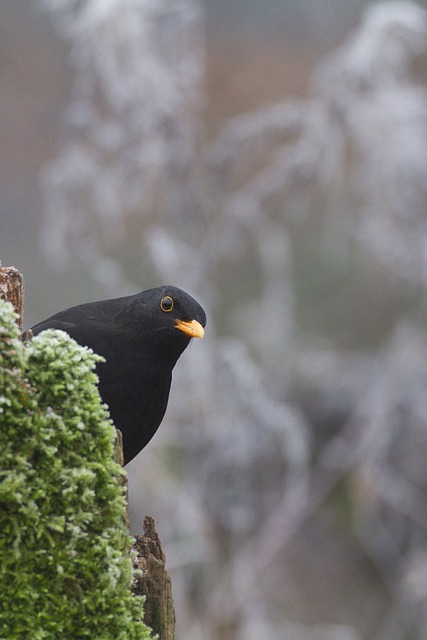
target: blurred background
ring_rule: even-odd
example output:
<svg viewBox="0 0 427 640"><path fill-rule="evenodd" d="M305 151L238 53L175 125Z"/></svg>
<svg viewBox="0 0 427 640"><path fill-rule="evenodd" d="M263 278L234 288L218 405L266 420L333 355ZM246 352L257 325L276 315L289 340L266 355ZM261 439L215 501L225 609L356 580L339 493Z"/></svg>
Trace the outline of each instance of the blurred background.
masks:
<svg viewBox="0 0 427 640"><path fill-rule="evenodd" d="M26 287L26 327L63 308L86 301L129 294L167 282L185 288L201 302L208 314L207 338L188 349L176 367L168 414L152 443L128 466L132 528L138 533L144 513L154 514L173 578L178 640L427 640L427 89L427 2L405 2L245 0L2 0L0 12L0 259L24 272Z"/></svg>

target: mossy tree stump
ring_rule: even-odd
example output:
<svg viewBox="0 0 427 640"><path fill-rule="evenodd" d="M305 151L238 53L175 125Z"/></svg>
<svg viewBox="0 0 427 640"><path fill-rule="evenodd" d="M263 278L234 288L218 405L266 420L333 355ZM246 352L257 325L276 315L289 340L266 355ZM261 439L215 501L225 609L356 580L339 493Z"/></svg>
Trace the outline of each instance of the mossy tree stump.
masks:
<svg viewBox="0 0 427 640"><path fill-rule="evenodd" d="M165 557L155 525L154 517L146 516L144 520L144 535L136 535L133 549L135 553L134 564L141 572L134 580L133 590L136 595L144 595L146 599L144 610L144 621L159 636L159 640L174 640L175 633L175 615L172 594L172 589L170 577L165 567ZM0 262L0 298L11 303L19 316L18 320L19 328L22 333L24 294L24 282L22 274L15 267L2 267ZM114 457L116 461L123 465L122 435L118 430ZM126 523L129 527L129 520L127 515ZM127 485L127 478L122 481Z"/></svg>

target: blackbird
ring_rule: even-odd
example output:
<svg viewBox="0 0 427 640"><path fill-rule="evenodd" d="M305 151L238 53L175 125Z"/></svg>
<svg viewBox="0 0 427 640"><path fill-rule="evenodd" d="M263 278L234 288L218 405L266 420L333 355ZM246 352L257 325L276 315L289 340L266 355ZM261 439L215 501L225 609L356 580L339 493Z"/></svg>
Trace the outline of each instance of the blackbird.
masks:
<svg viewBox="0 0 427 640"><path fill-rule="evenodd" d="M166 410L174 365L193 337L203 338L206 321L205 312L195 299L179 288L172 286L162 286L130 296L84 304L63 310L31 328L33 336L48 328L64 330L81 345L89 347L105 358L105 362L97 365L100 395L109 408L114 423L122 432L125 465L134 458L149 442L159 427Z"/></svg>

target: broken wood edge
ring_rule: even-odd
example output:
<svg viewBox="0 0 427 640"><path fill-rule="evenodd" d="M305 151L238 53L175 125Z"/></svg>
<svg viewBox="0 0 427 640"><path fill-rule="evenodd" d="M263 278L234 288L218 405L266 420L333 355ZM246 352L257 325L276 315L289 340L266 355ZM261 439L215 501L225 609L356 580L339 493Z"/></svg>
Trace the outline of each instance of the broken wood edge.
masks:
<svg viewBox="0 0 427 640"><path fill-rule="evenodd" d="M6 267L0 266L0 299L11 302L18 316L18 324L22 334L23 318L24 294L24 281L23 276L14 266Z"/></svg>

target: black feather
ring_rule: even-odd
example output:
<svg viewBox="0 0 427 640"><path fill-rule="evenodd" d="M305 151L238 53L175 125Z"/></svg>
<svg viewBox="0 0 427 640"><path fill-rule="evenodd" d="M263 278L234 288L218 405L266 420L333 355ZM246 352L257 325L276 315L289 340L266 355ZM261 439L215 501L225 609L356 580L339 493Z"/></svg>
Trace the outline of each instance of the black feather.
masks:
<svg viewBox="0 0 427 640"><path fill-rule="evenodd" d="M106 362L96 365L100 381L99 388L102 399L108 406L115 425L122 431L125 464L134 458L149 442L159 427L167 407L173 369L179 357L190 342L191 337L175 326L176 320L187 321L196 320L203 328L207 322L205 312L195 299L180 289L172 286L163 286L130 296L84 304L64 310L31 328L34 336L48 328L62 329L80 344L92 348L94 352L104 357ZM173 308L169 311L162 310L160 304L166 295L173 299Z"/></svg>

